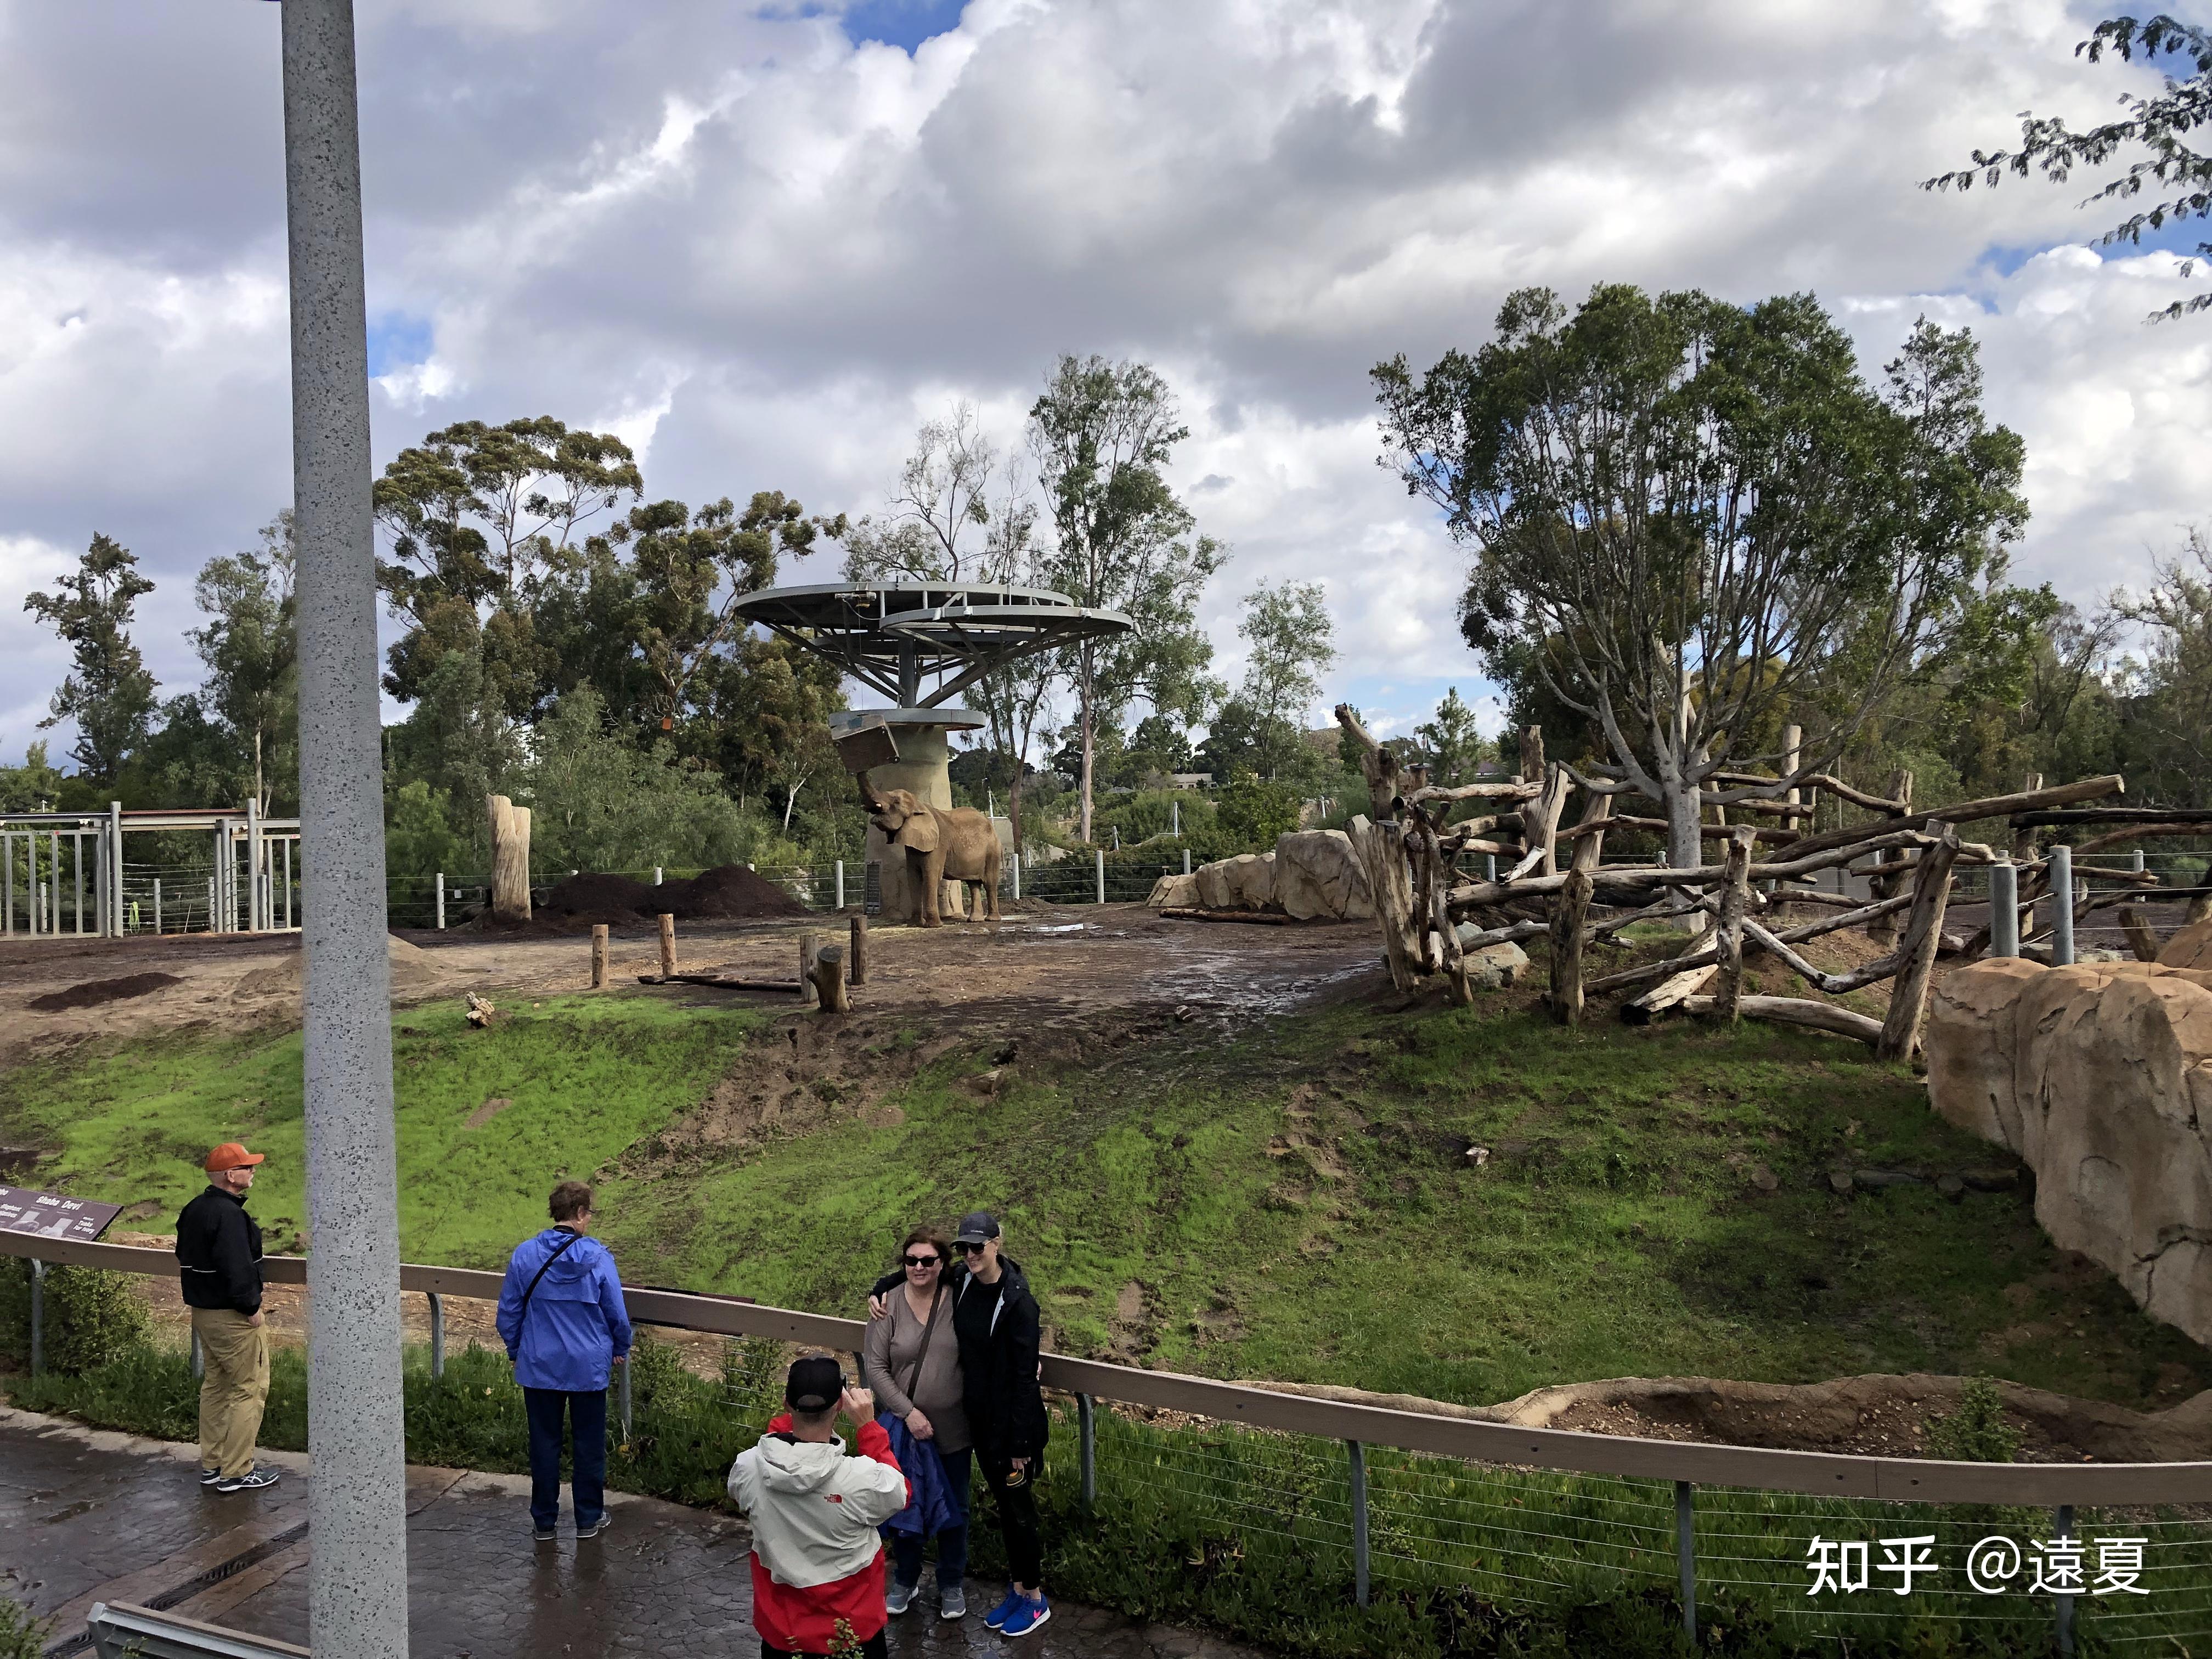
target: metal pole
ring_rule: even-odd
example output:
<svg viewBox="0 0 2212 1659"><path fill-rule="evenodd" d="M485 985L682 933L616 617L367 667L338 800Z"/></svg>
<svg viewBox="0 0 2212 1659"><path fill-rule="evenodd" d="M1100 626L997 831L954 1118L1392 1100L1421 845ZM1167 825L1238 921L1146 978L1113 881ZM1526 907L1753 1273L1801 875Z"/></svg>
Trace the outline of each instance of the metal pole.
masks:
<svg viewBox="0 0 2212 1659"><path fill-rule="evenodd" d="M50 937L58 937L61 934L60 916L61 883L60 835L58 830L49 832L50 854L46 900L47 933Z"/></svg>
<svg viewBox="0 0 2212 1659"><path fill-rule="evenodd" d="M161 886L160 878L153 879L152 889L153 930L157 936L162 932L162 913Z"/></svg>
<svg viewBox="0 0 2212 1659"><path fill-rule="evenodd" d="M1694 1521L1693 1484L1686 1480L1675 1481L1678 1561L1684 1630L1693 1646L1698 1639L1694 1549Z"/></svg>
<svg viewBox="0 0 2212 1659"><path fill-rule="evenodd" d="M1017 850L1012 861L1012 897L1018 902L1021 896L1022 854Z"/></svg>
<svg viewBox="0 0 2212 1659"><path fill-rule="evenodd" d="M2052 907L2051 958L2053 965L2069 965L2075 961L2073 882L2070 845L2057 842L2048 849L2048 888Z"/></svg>
<svg viewBox="0 0 2212 1659"><path fill-rule="evenodd" d="M0 937L12 938L15 933L13 902L14 896L13 836L0 831Z"/></svg>
<svg viewBox="0 0 2212 1659"><path fill-rule="evenodd" d="M442 931L447 926L445 910L446 890L441 870L434 875L434 898L435 912L434 923L436 929Z"/></svg>
<svg viewBox="0 0 2212 1659"><path fill-rule="evenodd" d="M112 907L110 913L114 936L120 937L125 933L127 914L125 903L125 874L123 830L120 820L122 810L120 801L112 800L110 805L108 834L110 851L109 868L111 874Z"/></svg>
<svg viewBox="0 0 2212 1659"><path fill-rule="evenodd" d="M2053 1595L2057 1649L2062 1659L2070 1659L2075 1650L2074 1637L2075 1596L2069 1595ZM2057 1506L2055 1519L2055 1537L2060 1540L2069 1540L2074 1534L2074 1505Z"/></svg>
<svg viewBox="0 0 2212 1659"><path fill-rule="evenodd" d="M2138 847L2133 850L2131 856L2131 871L2139 875L2145 872L2145 855L2143 848Z"/></svg>
<svg viewBox="0 0 2212 1659"><path fill-rule="evenodd" d="M1179 800L1171 799L1171 835L1176 838L1180 839L1180 822Z"/></svg>
<svg viewBox="0 0 2212 1659"><path fill-rule="evenodd" d="M431 1291L428 1296L430 1325L430 1367L433 1378L442 1377L444 1369L444 1348L445 1322L441 1294Z"/></svg>
<svg viewBox="0 0 2212 1659"><path fill-rule="evenodd" d="M1102 905L1106 902L1106 893L1104 864L1104 854L1102 849L1095 854L1097 902Z"/></svg>
<svg viewBox="0 0 2212 1659"><path fill-rule="evenodd" d="M655 866L653 872L653 885L664 884L664 866Z"/></svg>
<svg viewBox="0 0 2212 1659"><path fill-rule="evenodd" d="M1079 1394L1077 1397L1080 1459L1080 1502L1086 1514L1094 1509L1096 1498L1096 1442L1095 1401L1088 1394Z"/></svg>
<svg viewBox="0 0 2212 1659"><path fill-rule="evenodd" d="M1182 873L1187 876L1191 873L1191 854L1189 848L1183 848L1182 852Z"/></svg>
<svg viewBox="0 0 2212 1659"><path fill-rule="evenodd" d="M31 1376L41 1376L45 1368L43 1338L44 1286L46 1263L34 1258L30 1261L30 1341L29 1366Z"/></svg>
<svg viewBox="0 0 2212 1659"><path fill-rule="evenodd" d="M1994 957L2011 957L2019 956L2018 869L2009 860L2001 860L1990 866L1990 955Z"/></svg>
<svg viewBox="0 0 2212 1659"><path fill-rule="evenodd" d="M246 832L248 886L248 929L252 932L262 932L265 926L262 874L263 854L258 798L249 798L246 811Z"/></svg>
<svg viewBox="0 0 2212 1659"><path fill-rule="evenodd" d="M106 829L104 824L93 840L94 912L93 930L100 937L110 937L115 930L115 919L108 902L111 875L106 850Z"/></svg>
<svg viewBox="0 0 2212 1659"><path fill-rule="evenodd" d="M211 875L208 881L208 900L209 912L208 930L211 933L216 932L216 906L217 878Z"/></svg>
<svg viewBox="0 0 2212 1659"><path fill-rule="evenodd" d="M631 1365L626 1361L615 1368L618 1374L618 1409L623 1443L628 1445L633 1439L633 1417Z"/></svg>
<svg viewBox="0 0 2212 1659"><path fill-rule="evenodd" d="M74 892L74 921L76 935L82 936L85 932L84 900L83 836L81 830L72 834L72 866Z"/></svg>
<svg viewBox="0 0 2212 1659"><path fill-rule="evenodd" d="M1495 854L1486 854L1486 881L1495 883L1497 877L1497 862Z"/></svg>
<svg viewBox="0 0 2212 1659"><path fill-rule="evenodd" d="M305 917L304 1059L307 1214L316 1246L309 1256L309 1445L316 1472L310 1486L309 1619L319 1659L405 1659L409 1648L400 1304L375 574L354 21L351 0L285 0L281 11L293 392L301 827L317 843L315 901Z"/></svg>
<svg viewBox="0 0 2212 1659"><path fill-rule="evenodd" d="M293 927L292 859L292 848L297 836L286 836L283 844L284 900L283 909L285 927L289 931Z"/></svg>
<svg viewBox="0 0 2212 1659"><path fill-rule="evenodd" d="M835 886L836 908L841 912L845 907L845 877L844 862L841 858L835 862Z"/></svg>
<svg viewBox="0 0 2212 1659"><path fill-rule="evenodd" d="M1370 1583L1369 1526L1366 1475L1363 1444L1357 1441L1347 1441L1355 1578L1355 1594L1358 1605L1364 1607L1370 1604Z"/></svg>

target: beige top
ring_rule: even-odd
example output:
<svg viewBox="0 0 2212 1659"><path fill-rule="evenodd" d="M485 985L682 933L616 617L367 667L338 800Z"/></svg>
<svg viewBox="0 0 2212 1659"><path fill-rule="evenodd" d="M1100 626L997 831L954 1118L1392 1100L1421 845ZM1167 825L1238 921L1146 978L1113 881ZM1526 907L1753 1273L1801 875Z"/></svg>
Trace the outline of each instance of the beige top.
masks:
<svg viewBox="0 0 2212 1659"><path fill-rule="evenodd" d="M963 1407L963 1382L957 1340L952 1327L953 1297L949 1290L939 1297L935 1316L935 1331L911 1397L900 1385L908 1381L922 1351L925 1327L911 1309L903 1285L888 1292L889 1316L867 1322L862 1356L864 1379L882 1407L904 1419L917 1404L931 1423L939 1450L949 1453L964 1450L973 1443Z"/></svg>

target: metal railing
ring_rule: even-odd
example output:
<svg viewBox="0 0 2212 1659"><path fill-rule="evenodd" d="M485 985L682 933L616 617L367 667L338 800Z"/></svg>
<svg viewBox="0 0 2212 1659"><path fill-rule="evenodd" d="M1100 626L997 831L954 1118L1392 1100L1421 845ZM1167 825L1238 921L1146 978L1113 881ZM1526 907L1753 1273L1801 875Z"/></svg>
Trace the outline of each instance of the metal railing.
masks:
<svg viewBox="0 0 2212 1659"><path fill-rule="evenodd" d="M1794 1451L1528 1427L1474 1416L1427 1413L1048 1353L1040 1369L1045 1386L1074 1396L1079 1477L1085 1506L1167 1498L1236 1534L1347 1558L1355 1596L1364 1605L1376 1583L1413 1588L1470 1584L1492 1601L1538 1601L1603 1576L1679 1588L1685 1625L1694 1631L1700 1593L1749 1592L1778 1602L1776 1617L1813 1620L1832 1634L1882 1618L2021 1619L2020 1611L1994 1611L1990 1591L1914 1586L1913 1571L1957 1578L1962 1553L2024 1528L2044 1559L2094 1565L2115 1542L2136 1550L2138 1589L2103 1595L2085 1576L2042 1607L2066 1653L2083 1603L2094 1609L2100 1639L2112 1647L2212 1634L2212 1527L2195 1516L2159 1516L2157 1507L2212 1504L2212 1462L2122 1464L1960 1462ZM627 1308L636 1323L854 1352L866 1328L860 1322L686 1292L625 1286ZM175 1258L161 1249L0 1234L0 1255L171 1278ZM443 1360L442 1297L497 1299L501 1273L437 1266L404 1265L401 1288L433 1297L433 1369ZM1921 1598L1850 1603L1847 1589L1808 1590L1811 1552L1824 1545L1840 1556L1844 1583L1899 1570L1871 1551L1901 1547L1905 1586ZM1196 1425L1171 1428L1095 1408L1102 1401L1177 1414ZM305 1284L305 1258L270 1256L263 1264L268 1283ZM632 1415L623 1366L619 1415L628 1438ZM2089 1527L2090 1509L2115 1510L2118 1524ZM2153 1607L2140 1593L2144 1577L2160 1601Z"/></svg>

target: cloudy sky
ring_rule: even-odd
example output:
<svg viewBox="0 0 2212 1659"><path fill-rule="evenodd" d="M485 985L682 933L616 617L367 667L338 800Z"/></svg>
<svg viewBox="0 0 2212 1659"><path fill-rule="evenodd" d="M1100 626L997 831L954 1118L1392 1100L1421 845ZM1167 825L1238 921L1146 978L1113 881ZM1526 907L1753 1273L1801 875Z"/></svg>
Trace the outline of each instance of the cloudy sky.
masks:
<svg viewBox="0 0 2212 1659"><path fill-rule="evenodd" d="M1992 412L2027 437L2033 520L2019 568L2079 601L2133 580L2202 517L2212 406L2212 319L2147 328L2142 316L2186 291L2175 248L2095 252L2080 188L2029 184L1936 198L1914 184L2013 134L2023 108L2094 120L2149 72L2073 58L2098 10L2047 0L874 0L744 6L590 0L361 0L359 34L378 461L440 424L544 413L623 434L641 453L649 495L701 501L775 487L823 511L876 507L920 422L966 398L1007 441L1060 351L1141 356L1170 376L1189 417L1175 482L1233 556L1204 610L1232 679L1237 599L1263 577L1325 582L1344 655L1328 687L1403 730L1450 684L1480 689L1452 615L1463 556L1376 463L1370 367L1480 343L1504 292L1539 282L1575 298L1597 280L1702 288L1738 301L1811 289L1846 320L1873 368L1923 312L1983 339ZM124 540L157 580L139 635L167 694L192 685L191 575L210 556L242 547L286 498L289 477L277 8L254 0L0 0L0 754L20 755L65 665L19 599L67 568L94 530Z"/></svg>

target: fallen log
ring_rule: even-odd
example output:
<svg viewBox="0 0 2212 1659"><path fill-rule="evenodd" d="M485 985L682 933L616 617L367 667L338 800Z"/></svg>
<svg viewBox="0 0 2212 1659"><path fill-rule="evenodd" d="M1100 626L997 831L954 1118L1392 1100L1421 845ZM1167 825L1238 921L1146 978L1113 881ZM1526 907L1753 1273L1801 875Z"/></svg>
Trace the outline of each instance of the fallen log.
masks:
<svg viewBox="0 0 2212 1659"><path fill-rule="evenodd" d="M2043 808L2065 806L2073 803L2124 793L2124 779L2118 775L2107 775L2069 784L1914 811L1917 819L1938 818L1954 823L2033 813ZM1849 826L1804 838L1786 851L1802 855L1835 847L1848 846L1864 834L1867 826Z"/></svg>
<svg viewBox="0 0 2212 1659"><path fill-rule="evenodd" d="M2141 807L2106 807L2074 810L2023 811L2011 817L2014 828L2055 827L2069 825L2165 824L2212 827L2212 809L2197 809L2144 806Z"/></svg>
<svg viewBox="0 0 2212 1659"><path fill-rule="evenodd" d="M2212 814L2203 822L2186 822L2160 813L2154 819L2091 838L2071 847L2072 854L2077 858L2130 842L2178 835L2199 836L2212 834ZM2112 872L2084 871L2081 873L2103 875Z"/></svg>
<svg viewBox="0 0 2212 1659"><path fill-rule="evenodd" d="M1706 954L1711 959L1701 965L1693 965L1674 973L1646 994L1623 1005L1620 1017L1630 1024L1648 1024L1658 1015L1699 994L1718 971L1718 948L1716 944L1692 954ZM1586 988L1595 989L1605 981L1596 981ZM1711 931L1700 937L1711 939Z"/></svg>
<svg viewBox="0 0 2212 1659"><path fill-rule="evenodd" d="M1821 918L1767 935L1763 928L1759 933L1781 945L1793 944L1863 923L1874 916L1908 906L1914 896L1909 892L1892 899L1859 906L1850 912ZM1671 971L1717 963L1717 954L1708 947L1693 950L1681 956L1632 967L1589 982L1585 989L1593 994L1614 990L1664 977ZM1714 902L1709 899L1703 902L1708 908Z"/></svg>
<svg viewBox="0 0 2212 1659"><path fill-rule="evenodd" d="M1920 860L1913 884L1913 901L1899 952L1905 960L1893 986L1890 1004L1875 1049L1880 1058L1909 1061L1920 1048L1925 1020L1927 1000L1941 945L1942 924L1952 884L1951 870L1960 848L1956 836L1949 833Z"/></svg>
<svg viewBox="0 0 2212 1659"><path fill-rule="evenodd" d="M647 985L677 983L726 990L753 992L792 996L799 990L799 981L793 980L760 979L707 973L680 973L665 978L657 975L637 975L637 982Z"/></svg>
<svg viewBox="0 0 2212 1659"><path fill-rule="evenodd" d="M1882 1024L1869 1016L1832 1004L1809 1000L1762 996L1743 996L1737 1000L1737 1013L1742 1017L1823 1030L1875 1045L1881 1040ZM1711 1013L1717 1000L1711 996L1691 996L1681 1000L1682 1012L1693 1014Z"/></svg>

